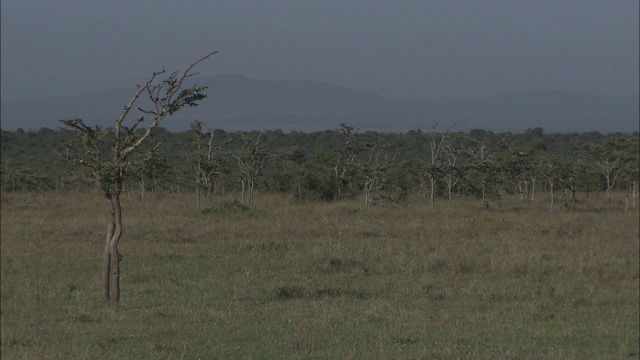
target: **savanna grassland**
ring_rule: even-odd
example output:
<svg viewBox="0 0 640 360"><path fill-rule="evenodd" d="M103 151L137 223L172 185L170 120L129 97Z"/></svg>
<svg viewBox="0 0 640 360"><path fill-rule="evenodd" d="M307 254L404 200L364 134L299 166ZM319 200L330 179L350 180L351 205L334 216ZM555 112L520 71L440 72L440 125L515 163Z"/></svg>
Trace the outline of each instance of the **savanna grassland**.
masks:
<svg viewBox="0 0 640 360"><path fill-rule="evenodd" d="M119 248L123 255L121 308L103 311L100 300L100 271L108 204L97 194L46 194L27 203L21 194L4 194L1 203L1 353L3 359L259 359L313 358L328 359L637 359L639 355L639 210L603 212L604 195L593 194L575 211L549 210L543 194L537 207L521 206L516 198L497 201L484 211L480 200L455 200L452 205L436 202L435 209L422 203L365 207L361 200L326 203L298 203L283 195L257 195L255 208L249 210L229 199L216 198L198 206L193 195L146 196L145 200L123 196L124 234Z"/></svg>

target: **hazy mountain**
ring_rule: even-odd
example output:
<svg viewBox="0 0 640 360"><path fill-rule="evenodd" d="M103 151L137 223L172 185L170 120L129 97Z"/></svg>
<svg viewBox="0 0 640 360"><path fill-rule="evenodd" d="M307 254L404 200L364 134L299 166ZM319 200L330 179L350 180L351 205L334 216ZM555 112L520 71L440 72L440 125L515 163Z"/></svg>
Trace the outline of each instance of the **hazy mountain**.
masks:
<svg viewBox="0 0 640 360"><path fill-rule="evenodd" d="M185 109L162 124L169 130L185 130L193 120L202 121L207 127L228 130L253 130L272 129L314 131L337 128L342 121L362 130L388 131L392 132L416 129L436 121L446 127L454 121L466 124L469 129L480 128L488 130L520 132L529 128L542 127L548 132L574 132L599 131L603 133L616 132L637 132L639 126L638 97L598 96L550 90L517 93L479 99L428 101L390 99L374 93L345 88L315 81L266 81L253 79L240 75L200 77L195 83L209 85L208 96L197 108ZM87 123L111 126L134 92L134 87L86 94L80 96L1 102L1 126L4 130L51 128L61 127L58 119L83 118Z"/></svg>

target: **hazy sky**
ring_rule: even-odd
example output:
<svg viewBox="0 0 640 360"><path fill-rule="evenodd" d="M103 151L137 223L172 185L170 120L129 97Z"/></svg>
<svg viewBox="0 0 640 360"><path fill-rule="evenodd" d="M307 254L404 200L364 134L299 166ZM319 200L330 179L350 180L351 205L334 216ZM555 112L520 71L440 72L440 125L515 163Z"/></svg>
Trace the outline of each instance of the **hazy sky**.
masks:
<svg viewBox="0 0 640 360"><path fill-rule="evenodd" d="M638 95L639 61L639 0L531 0L513 1L471 0L467 1L389 0L182 0L116 0L104 1L76 0L2 0L1 5L1 97L7 101L29 95L44 97L131 86L145 81L151 72L164 66L169 70L181 69L214 49L221 52L197 68L202 75L239 74L266 80L318 80L347 87L372 91L391 97L437 98L486 96L509 92L542 89L557 89L596 94Z"/></svg>

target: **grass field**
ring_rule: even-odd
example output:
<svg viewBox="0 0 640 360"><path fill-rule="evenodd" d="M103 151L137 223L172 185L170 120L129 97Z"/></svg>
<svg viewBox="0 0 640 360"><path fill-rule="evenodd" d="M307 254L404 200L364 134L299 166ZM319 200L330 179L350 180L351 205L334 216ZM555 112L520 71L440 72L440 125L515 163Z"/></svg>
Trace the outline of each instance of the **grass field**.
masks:
<svg viewBox="0 0 640 360"><path fill-rule="evenodd" d="M193 195L167 195L161 198L123 198L125 232L119 249L123 254L121 308L116 311L103 310L100 301L100 265L107 214L107 204L96 194L46 194L41 201L25 202L23 195L3 195L1 203L1 359L278 359L299 358L344 359L639 359L639 210L604 212L581 202L579 211L549 211L547 205L525 210L506 199L484 212L479 200L456 201L451 207L437 203L435 209L419 204L365 208L360 202L298 204L283 196L257 196L255 209L247 210L218 198L198 208Z"/></svg>

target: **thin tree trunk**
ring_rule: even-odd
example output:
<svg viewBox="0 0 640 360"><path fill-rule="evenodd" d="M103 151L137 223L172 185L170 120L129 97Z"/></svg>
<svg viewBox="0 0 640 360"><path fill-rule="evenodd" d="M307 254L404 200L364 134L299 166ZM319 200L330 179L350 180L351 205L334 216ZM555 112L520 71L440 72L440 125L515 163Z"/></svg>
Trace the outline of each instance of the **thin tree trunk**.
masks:
<svg viewBox="0 0 640 360"><path fill-rule="evenodd" d="M535 179L532 179L531 190L531 201L535 208Z"/></svg>
<svg viewBox="0 0 640 360"><path fill-rule="evenodd" d="M487 191L487 183L485 178L483 176L482 183L482 190L483 208L488 210L489 206L487 195L486 193Z"/></svg>
<svg viewBox="0 0 640 360"><path fill-rule="evenodd" d="M628 211L630 207L630 199L632 192L632 184L633 183L629 182L626 187L625 202L625 211Z"/></svg>
<svg viewBox="0 0 640 360"><path fill-rule="evenodd" d="M630 190L628 189L626 194L625 197L625 211L628 211L629 207L629 194Z"/></svg>
<svg viewBox="0 0 640 360"><path fill-rule="evenodd" d="M524 191L522 185L522 180L518 180L517 184L518 192L519 190L520 199L521 203L524 203Z"/></svg>
<svg viewBox="0 0 640 360"><path fill-rule="evenodd" d="M249 208L253 208L253 204L254 188L254 181L255 180L251 179L249 181Z"/></svg>
<svg viewBox="0 0 640 360"><path fill-rule="evenodd" d="M245 182L243 178L241 181L241 202L244 206L245 204Z"/></svg>
<svg viewBox="0 0 640 360"><path fill-rule="evenodd" d="M117 307L120 297L120 268L119 270L120 255L117 249L118 243L122 234L122 215L119 194L115 194L109 201L110 211L110 217L107 229L107 234L105 246L103 254L102 279L102 297L103 307L108 308Z"/></svg>
<svg viewBox="0 0 640 360"><path fill-rule="evenodd" d="M610 210L611 196L610 179L608 175L606 178L606 190L607 208L607 212L611 211Z"/></svg>
<svg viewBox="0 0 640 360"><path fill-rule="evenodd" d="M145 192L146 189L145 184L144 176L142 176L141 179L141 201L144 202Z"/></svg>
<svg viewBox="0 0 640 360"><path fill-rule="evenodd" d="M113 203L110 200L109 205L109 222L107 228L107 232L105 241L105 245L103 253L102 280L102 299L103 307L107 308L110 304L110 266L111 262L110 255L110 241L113 236L114 232L114 218L115 220Z"/></svg>
<svg viewBox="0 0 640 360"><path fill-rule="evenodd" d="M122 215L119 194L114 195L114 233L109 244L110 258L110 285L111 295L110 299L112 307L118 305L120 298L120 272L119 263L121 257L117 249L118 244L122 233Z"/></svg>
<svg viewBox="0 0 640 360"><path fill-rule="evenodd" d="M553 211L554 203L554 183L552 178L549 183L550 191L551 204L550 205L550 210Z"/></svg>
<svg viewBox="0 0 640 360"><path fill-rule="evenodd" d="M365 207L368 207L369 205L369 196L368 192L369 180L365 180L364 189L364 193Z"/></svg>
<svg viewBox="0 0 640 360"><path fill-rule="evenodd" d="M632 181L632 208L635 209L636 207L636 180Z"/></svg>
<svg viewBox="0 0 640 360"><path fill-rule="evenodd" d="M434 200L434 196L435 180L432 176L430 179L430 186L431 184L430 193L430 199L431 207L433 208L435 207Z"/></svg>

